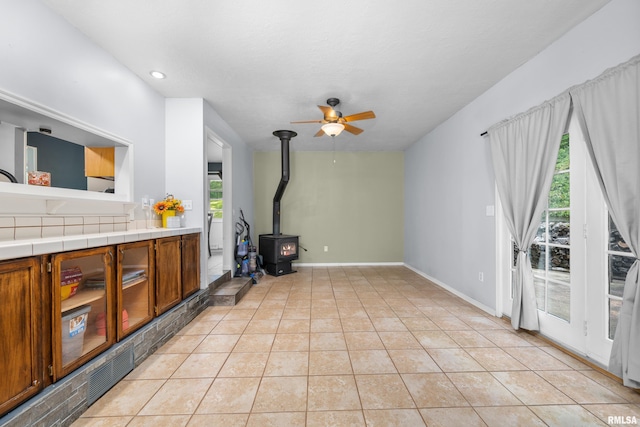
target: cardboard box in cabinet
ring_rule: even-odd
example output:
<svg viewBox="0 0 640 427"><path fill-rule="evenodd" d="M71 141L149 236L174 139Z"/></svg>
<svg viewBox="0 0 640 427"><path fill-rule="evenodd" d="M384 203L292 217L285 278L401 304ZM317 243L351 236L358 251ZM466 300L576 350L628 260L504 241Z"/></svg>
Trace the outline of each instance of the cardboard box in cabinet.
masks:
<svg viewBox="0 0 640 427"><path fill-rule="evenodd" d="M62 335L62 364L65 365L80 357L83 352L84 335L87 328L88 314L91 310L91 306L82 306L77 309L65 313L62 317L62 325L61 329Z"/></svg>

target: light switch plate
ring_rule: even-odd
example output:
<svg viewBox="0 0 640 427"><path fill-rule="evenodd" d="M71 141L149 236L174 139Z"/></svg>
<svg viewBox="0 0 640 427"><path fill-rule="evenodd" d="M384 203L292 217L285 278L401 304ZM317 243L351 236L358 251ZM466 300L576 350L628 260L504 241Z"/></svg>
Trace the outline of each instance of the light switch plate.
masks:
<svg viewBox="0 0 640 427"><path fill-rule="evenodd" d="M182 203L185 210L191 210L193 209L192 204L192 200L183 200Z"/></svg>

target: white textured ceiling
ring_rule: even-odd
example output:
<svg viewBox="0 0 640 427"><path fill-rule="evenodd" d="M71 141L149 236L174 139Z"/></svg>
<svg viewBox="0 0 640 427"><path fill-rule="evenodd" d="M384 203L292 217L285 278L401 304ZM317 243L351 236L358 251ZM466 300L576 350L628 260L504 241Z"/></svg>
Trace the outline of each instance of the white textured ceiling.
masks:
<svg viewBox="0 0 640 427"><path fill-rule="evenodd" d="M345 115L373 109L378 118L354 123L366 131L357 137L344 132L335 139L337 150L403 150L412 144L605 4L609 0L404 0L392 3L380 0L307 1L297 0L43 0L54 10L166 97L204 97L222 117L248 144L259 150L276 149L280 144L271 131L290 128L299 134L292 142L292 150L325 150L331 147L330 137L314 138L319 124L290 124L290 121L322 119L317 104L325 105L328 97L341 98L339 109ZM149 76L149 70L159 70L167 74L166 80L156 80Z"/></svg>

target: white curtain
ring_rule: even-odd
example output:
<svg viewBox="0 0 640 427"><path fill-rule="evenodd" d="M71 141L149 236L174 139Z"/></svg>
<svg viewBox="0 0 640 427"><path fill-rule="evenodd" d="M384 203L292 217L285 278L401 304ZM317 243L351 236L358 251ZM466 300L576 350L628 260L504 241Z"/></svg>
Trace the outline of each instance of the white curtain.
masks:
<svg viewBox="0 0 640 427"><path fill-rule="evenodd" d="M592 161L611 215L620 233L636 258L626 277L622 304L610 358L609 371L623 378L625 386L640 388L640 297L638 256L640 248L640 55L623 65L607 71L597 79L570 90L576 114L582 129Z"/></svg>
<svg viewBox="0 0 640 427"><path fill-rule="evenodd" d="M561 139L567 123L571 100L569 94L565 93L556 98L513 118L495 125L488 130L492 157L498 191L504 210L506 222L518 249L516 272L513 282L513 303L511 315L512 328L518 329L539 330L533 275L527 251L535 236L546 202L552 179Z"/></svg>

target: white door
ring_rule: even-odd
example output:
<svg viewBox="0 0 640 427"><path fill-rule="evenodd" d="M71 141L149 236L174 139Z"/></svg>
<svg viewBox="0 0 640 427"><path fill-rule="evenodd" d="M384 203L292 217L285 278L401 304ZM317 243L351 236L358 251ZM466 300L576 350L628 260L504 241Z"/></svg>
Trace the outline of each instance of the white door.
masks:
<svg viewBox="0 0 640 427"><path fill-rule="evenodd" d="M616 238L614 229L611 240L605 205L580 131L573 119L567 135L562 140L546 209L541 218L536 238L529 251L533 272L541 333L571 350L606 366L608 362L613 334L610 330L613 322L614 329L622 293L620 283L624 267L629 261L629 252L624 252L618 244L609 248L607 243ZM498 202L497 228L498 232L498 278L500 285L498 311L510 315L512 302L511 283L514 267L513 243L506 228Z"/></svg>

